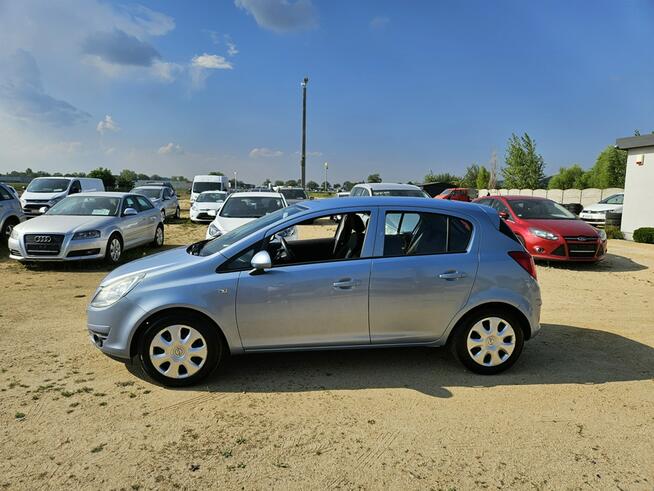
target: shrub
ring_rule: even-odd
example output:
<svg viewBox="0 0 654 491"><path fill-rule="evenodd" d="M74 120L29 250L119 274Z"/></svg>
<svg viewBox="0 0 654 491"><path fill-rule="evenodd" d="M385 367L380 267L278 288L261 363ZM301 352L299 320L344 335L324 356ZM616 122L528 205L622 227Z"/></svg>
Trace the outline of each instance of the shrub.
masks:
<svg viewBox="0 0 654 491"><path fill-rule="evenodd" d="M624 239L624 236L620 229L614 226L609 226L605 228L605 231L608 239Z"/></svg>
<svg viewBox="0 0 654 491"><path fill-rule="evenodd" d="M642 227L634 231L633 236L634 241L642 243L647 243L654 244L654 227Z"/></svg>

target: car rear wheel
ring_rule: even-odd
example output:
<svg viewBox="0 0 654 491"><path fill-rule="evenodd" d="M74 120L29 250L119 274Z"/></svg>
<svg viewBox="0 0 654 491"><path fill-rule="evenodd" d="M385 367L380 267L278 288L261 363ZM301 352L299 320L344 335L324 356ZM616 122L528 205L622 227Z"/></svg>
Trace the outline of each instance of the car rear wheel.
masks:
<svg viewBox="0 0 654 491"><path fill-rule="evenodd" d="M202 318L185 315L172 315L157 320L150 325L140 338L138 353L139 360L145 372L156 381L167 386L177 387L193 385L211 373L225 356L226 350L224 343L215 326L208 323Z"/></svg>
<svg viewBox="0 0 654 491"><path fill-rule="evenodd" d="M156 229L153 244L154 247L159 248L163 246L164 242L164 228L162 224L159 224Z"/></svg>
<svg viewBox="0 0 654 491"><path fill-rule="evenodd" d="M123 248L123 243L121 238L119 234L115 233L110 236L106 248L105 257L106 261L111 264L117 264L120 260L122 256Z"/></svg>
<svg viewBox="0 0 654 491"><path fill-rule="evenodd" d="M513 314L495 309L485 309L465 318L460 324L454 334L452 342L452 348L455 355L467 368L476 373L483 374L494 374L499 373L511 367L518 360L524 345L524 337L520 320Z"/></svg>

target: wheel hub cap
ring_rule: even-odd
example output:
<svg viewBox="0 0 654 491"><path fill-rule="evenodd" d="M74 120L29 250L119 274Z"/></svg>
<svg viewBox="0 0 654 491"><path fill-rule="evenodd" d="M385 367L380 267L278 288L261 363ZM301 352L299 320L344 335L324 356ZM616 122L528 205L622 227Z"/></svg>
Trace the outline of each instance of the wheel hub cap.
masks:
<svg viewBox="0 0 654 491"><path fill-rule="evenodd" d="M184 325L173 325L161 329L153 338L149 347L149 358L155 369L167 377L175 379L186 378L198 372L205 364L208 354L206 341L202 334L193 327Z"/></svg>
<svg viewBox="0 0 654 491"><path fill-rule="evenodd" d="M504 363L509 359L515 348L515 332L512 326L504 319L497 317L490 317L479 320L471 329L467 338L467 347L468 353L475 362L483 366L491 367L500 365Z"/></svg>

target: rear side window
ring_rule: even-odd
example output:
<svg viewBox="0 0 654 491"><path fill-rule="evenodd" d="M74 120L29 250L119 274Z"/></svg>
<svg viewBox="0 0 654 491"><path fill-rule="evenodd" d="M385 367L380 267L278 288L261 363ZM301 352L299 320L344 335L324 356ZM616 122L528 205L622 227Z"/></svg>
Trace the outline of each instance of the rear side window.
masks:
<svg viewBox="0 0 654 491"><path fill-rule="evenodd" d="M472 234L472 223L459 218L441 214L421 212L387 212L385 221L384 256L420 255L465 252L469 244Z"/></svg>

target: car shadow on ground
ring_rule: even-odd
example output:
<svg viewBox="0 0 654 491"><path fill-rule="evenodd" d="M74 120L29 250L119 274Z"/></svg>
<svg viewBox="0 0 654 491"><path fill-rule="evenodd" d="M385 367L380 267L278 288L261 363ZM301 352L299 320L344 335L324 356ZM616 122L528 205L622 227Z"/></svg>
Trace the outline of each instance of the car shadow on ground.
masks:
<svg viewBox="0 0 654 491"><path fill-rule="evenodd" d="M605 272L609 271L614 272L634 272L648 269L648 267L638 263L628 258L615 254L607 253L604 260L596 263L580 262L536 261L536 265L548 267L555 269L563 269L575 271Z"/></svg>
<svg viewBox="0 0 654 491"><path fill-rule="evenodd" d="M179 390L204 391L221 393L240 392L295 392L353 390L383 388L408 388L433 397L446 398L454 396L451 389L459 387L484 387L550 384L601 384L609 382L648 380L654 377L654 348L613 333L564 325L544 324L540 335L526 343L520 360L507 373L491 376L481 376L468 371L454 360L447 349L410 348L394 349L326 351L256 354L232 357L222 368L201 385ZM143 378L143 372L134 364L128 364L128 370L137 376Z"/></svg>

